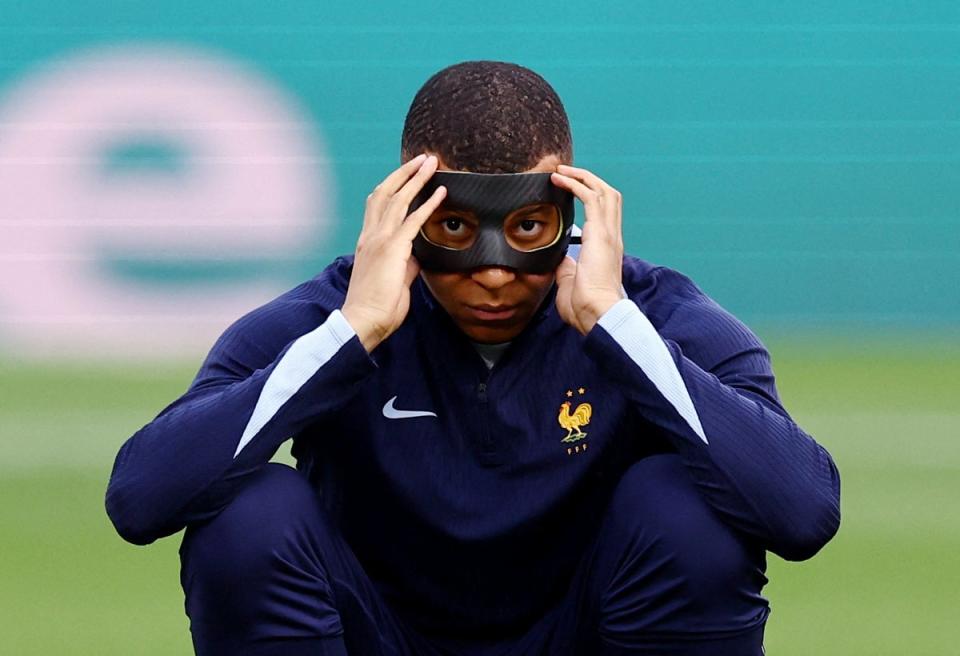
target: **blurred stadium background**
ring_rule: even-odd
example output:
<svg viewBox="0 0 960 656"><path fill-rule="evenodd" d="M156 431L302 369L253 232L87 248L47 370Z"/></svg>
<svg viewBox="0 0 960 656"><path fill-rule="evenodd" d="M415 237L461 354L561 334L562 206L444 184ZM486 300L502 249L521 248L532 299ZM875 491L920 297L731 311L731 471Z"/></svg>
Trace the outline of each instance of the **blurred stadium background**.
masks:
<svg viewBox="0 0 960 656"><path fill-rule="evenodd" d="M960 275L960 5L954 1L812 2L400 3L212 3L0 2L0 527L0 654L190 654L178 582L177 537L140 550L116 537L102 509L102 497L113 456L122 441L186 387L206 348L231 320L315 272L337 254L352 251L364 196L397 162L401 121L416 89L434 70L464 59L503 59L529 65L551 81L564 99L574 127L577 160L620 188L626 197L628 252L684 270L769 343L786 407L835 455L843 475L844 522L839 535L815 560L798 565L770 558L768 654L957 654L960 575Z"/></svg>

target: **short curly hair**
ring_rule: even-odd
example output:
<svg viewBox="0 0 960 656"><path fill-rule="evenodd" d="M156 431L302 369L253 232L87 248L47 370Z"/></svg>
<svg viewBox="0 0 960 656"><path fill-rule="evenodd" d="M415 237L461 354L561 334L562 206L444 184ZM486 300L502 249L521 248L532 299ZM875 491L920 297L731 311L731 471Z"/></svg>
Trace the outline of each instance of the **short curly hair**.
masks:
<svg viewBox="0 0 960 656"><path fill-rule="evenodd" d="M573 154L570 126L563 104L553 88L537 73L516 64L492 61L470 61L453 65L434 74L418 91L407 114L402 134L401 157L404 162L424 151L434 152L452 169L483 173L514 173L530 169L545 156L556 153L564 163L571 163Z"/></svg>

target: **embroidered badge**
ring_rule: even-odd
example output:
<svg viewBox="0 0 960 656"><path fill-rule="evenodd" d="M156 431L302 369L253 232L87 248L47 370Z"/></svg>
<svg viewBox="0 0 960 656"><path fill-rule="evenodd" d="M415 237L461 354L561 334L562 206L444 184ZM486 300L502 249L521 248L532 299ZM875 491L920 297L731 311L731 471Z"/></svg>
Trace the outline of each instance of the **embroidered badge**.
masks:
<svg viewBox="0 0 960 656"><path fill-rule="evenodd" d="M590 403L579 403L571 413L572 401L564 401L561 405L557 419L560 427L566 430L567 434L560 441L571 446L567 446L567 454L572 455L586 450L588 444L584 441L588 434L581 429L582 427L589 424L592 416L592 407ZM577 389L578 395L583 396L586 392L585 388L581 387ZM574 395L574 390L566 390L566 396L571 399Z"/></svg>

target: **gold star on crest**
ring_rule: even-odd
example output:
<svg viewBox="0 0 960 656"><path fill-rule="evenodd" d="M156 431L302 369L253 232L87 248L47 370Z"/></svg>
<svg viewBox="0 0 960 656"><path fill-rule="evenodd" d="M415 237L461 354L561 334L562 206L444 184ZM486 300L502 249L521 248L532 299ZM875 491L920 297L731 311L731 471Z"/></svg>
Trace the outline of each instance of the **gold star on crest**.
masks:
<svg viewBox="0 0 960 656"><path fill-rule="evenodd" d="M567 390L566 392L566 396L568 397L572 397L573 395L573 391L571 390Z"/></svg>
<svg viewBox="0 0 960 656"><path fill-rule="evenodd" d="M585 394L585 388L581 387L578 389L578 393L581 395Z"/></svg>

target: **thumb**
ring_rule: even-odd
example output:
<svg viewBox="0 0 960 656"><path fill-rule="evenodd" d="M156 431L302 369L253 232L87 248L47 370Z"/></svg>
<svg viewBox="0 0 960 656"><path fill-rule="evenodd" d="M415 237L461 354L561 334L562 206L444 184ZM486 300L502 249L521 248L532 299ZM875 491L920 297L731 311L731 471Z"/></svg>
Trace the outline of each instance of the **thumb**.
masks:
<svg viewBox="0 0 960 656"><path fill-rule="evenodd" d="M404 278L405 286L409 288L420 271L420 266L416 258L411 254L407 262Z"/></svg>
<svg viewBox="0 0 960 656"><path fill-rule="evenodd" d="M556 270L556 282L557 286L556 303L557 309L561 319L572 326L577 327L575 315L572 308L572 295L575 277L577 269L577 263L571 258L566 256Z"/></svg>
<svg viewBox="0 0 960 656"><path fill-rule="evenodd" d="M556 270L556 281L559 288L569 287L572 283L577 271L577 262L569 256L565 256Z"/></svg>

